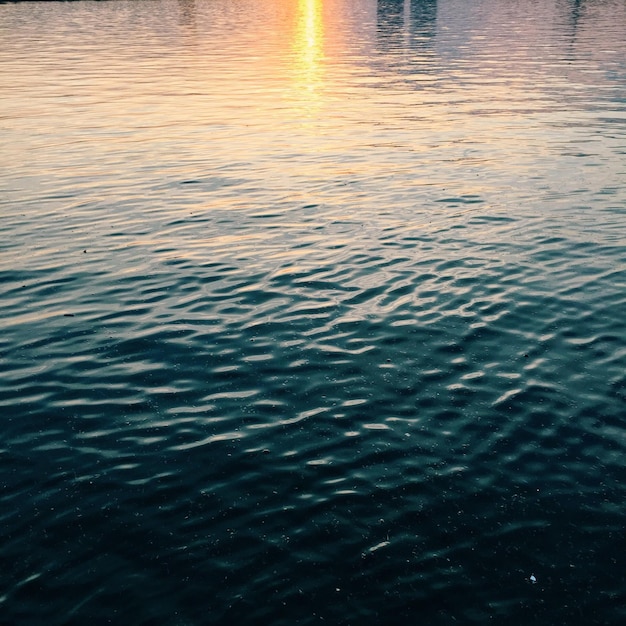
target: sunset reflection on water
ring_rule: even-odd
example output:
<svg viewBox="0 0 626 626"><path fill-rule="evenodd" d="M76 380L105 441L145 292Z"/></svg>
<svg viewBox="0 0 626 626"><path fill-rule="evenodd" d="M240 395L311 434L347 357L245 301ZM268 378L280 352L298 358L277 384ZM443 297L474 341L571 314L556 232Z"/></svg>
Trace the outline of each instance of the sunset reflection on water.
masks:
<svg viewBox="0 0 626 626"><path fill-rule="evenodd" d="M322 9L322 0L298 0L295 28L293 34L292 46L293 54L293 72L295 89L301 99L306 100L309 108L316 108L319 104L324 83L324 25Z"/></svg>
<svg viewBox="0 0 626 626"><path fill-rule="evenodd" d="M0 2L0 271L1 463L0 555L1 623L56 626L97 621L127 624L381 624L626 624L624 565L619 556L626 488L626 353L626 1L614 0L170 0L98 2Z"/></svg>

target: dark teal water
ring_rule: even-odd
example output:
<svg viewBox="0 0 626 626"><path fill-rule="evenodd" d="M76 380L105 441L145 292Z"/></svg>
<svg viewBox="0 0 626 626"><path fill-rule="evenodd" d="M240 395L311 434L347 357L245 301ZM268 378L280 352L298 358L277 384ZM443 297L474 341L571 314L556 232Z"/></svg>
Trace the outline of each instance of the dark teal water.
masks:
<svg viewBox="0 0 626 626"><path fill-rule="evenodd" d="M626 5L619 1L373 0L106 1L0 4L0 624L275 625L624 624L626 614Z"/></svg>

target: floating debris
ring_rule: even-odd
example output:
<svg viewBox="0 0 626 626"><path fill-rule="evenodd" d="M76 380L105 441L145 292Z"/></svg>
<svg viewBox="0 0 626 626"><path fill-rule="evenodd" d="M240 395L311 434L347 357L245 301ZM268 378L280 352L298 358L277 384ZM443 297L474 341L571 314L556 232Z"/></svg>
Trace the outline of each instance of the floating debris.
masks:
<svg viewBox="0 0 626 626"><path fill-rule="evenodd" d="M390 541L386 540L379 543L371 547L367 550L367 553L371 554L382 548L387 546L390 545Z"/></svg>
<svg viewBox="0 0 626 626"><path fill-rule="evenodd" d="M536 584L537 580L534 574L531 573L529 579L532 584Z"/></svg>

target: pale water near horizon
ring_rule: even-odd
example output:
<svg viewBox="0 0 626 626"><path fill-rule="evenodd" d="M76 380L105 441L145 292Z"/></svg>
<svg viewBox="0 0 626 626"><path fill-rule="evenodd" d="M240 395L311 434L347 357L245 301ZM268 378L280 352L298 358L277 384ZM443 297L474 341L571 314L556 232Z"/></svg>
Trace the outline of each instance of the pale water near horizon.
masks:
<svg viewBox="0 0 626 626"><path fill-rule="evenodd" d="M0 464L0 624L340 624L344 625L415 624L623 624L626 617L626 4L620 0L116 0L108 2L24 2L0 4Z"/></svg>

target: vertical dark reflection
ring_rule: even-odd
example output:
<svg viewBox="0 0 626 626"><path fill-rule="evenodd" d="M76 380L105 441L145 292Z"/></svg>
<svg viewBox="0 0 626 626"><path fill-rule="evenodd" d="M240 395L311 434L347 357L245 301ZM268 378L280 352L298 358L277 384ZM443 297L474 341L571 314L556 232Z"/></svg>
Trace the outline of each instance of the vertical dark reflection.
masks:
<svg viewBox="0 0 626 626"><path fill-rule="evenodd" d="M435 32L437 17L437 0L413 0L411 1L405 1L405 5L408 5L408 16L410 20L411 28L411 32L418 36L426 37L430 38L434 36Z"/></svg>
<svg viewBox="0 0 626 626"><path fill-rule="evenodd" d="M414 75L432 72L432 60L437 31L437 15L438 11L437 0L379 0L377 7L377 31L376 36L378 52L383 55L377 64L385 68L385 73L390 70L395 77L393 82L397 84L401 83L411 89L417 86L414 80Z"/></svg>
<svg viewBox="0 0 626 626"><path fill-rule="evenodd" d="M394 35L393 33L401 30L404 23L404 0L379 0L377 7L378 29L381 37Z"/></svg>
<svg viewBox="0 0 626 626"><path fill-rule="evenodd" d="M382 46L392 48L410 46L415 43L422 44L433 38L436 30L437 12L437 0L379 0L377 7L378 34Z"/></svg>
<svg viewBox="0 0 626 626"><path fill-rule="evenodd" d="M564 0L559 4L559 9L562 15L563 22L570 34L571 40L575 40L580 23L583 18L586 11L586 4L585 0Z"/></svg>
<svg viewBox="0 0 626 626"><path fill-rule="evenodd" d="M575 28L577 24L584 6L584 0L569 0L570 7L571 13L571 20Z"/></svg>

